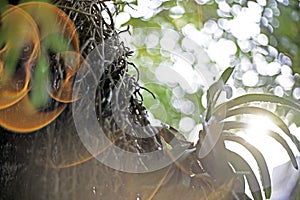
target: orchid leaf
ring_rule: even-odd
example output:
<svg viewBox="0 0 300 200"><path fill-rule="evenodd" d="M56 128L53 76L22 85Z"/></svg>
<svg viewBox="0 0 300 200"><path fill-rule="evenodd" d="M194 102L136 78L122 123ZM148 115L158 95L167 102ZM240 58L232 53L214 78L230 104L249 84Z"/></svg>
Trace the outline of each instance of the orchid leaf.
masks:
<svg viewBox="0 0 300 200"><path fill-rule="evenodd" d="M246 174L244 174L246 178L253 197L256 200L262 200L261 188L257 179L253 171L249 165L241 156L236 153L229 150L226 152L227 158L229 163L234 167L235 171L239 172L243 172Z"/></svg>
<svg viewBox="0 0 300 200"><path fill-rule="evenodd" d="M223 132L223 138L228 141L232 141L240 144L246 148L252 155L255 159L259 168L260 175L261 177L262 185L264 189L265 195L266 198L270 198L271 194L271 185L270 174L268 169L267 164L261 152L255 147L249 143L244 139L241 137L234 135L235 134L225 132L224 134Z"/></svg>
<svg viewBox="0 0 300 200"><path fill-rule="evenodd" d="M207 122L210 118L213 111L212 110L215 106L218 99L223 89L224 83L226 83L232 73L234 69L233 67L229 67L223 72L219 80L211 85L208 90L207 93L207 103L208 107L206 116L206 120Z"/></svg>
<svg viewBox="0 0 300 200"><path fill-rule="evenodd" d="M265 130L266 134L273 138L274 139L279 143L281 144L284 149L285 149L288 154L295 169L298 169L298 164L297 164L295 156L290 147L287 143L282 137L281 135L276 132L271 130ZM241 129L247 129L249 126L250 125L244 122L239 122L233 121L235 122L229 121L228 122L224 122L224 125L223 130Z"/></svg>
<svg viewBox="0 0 300 200"><path fill-rule="evenodd" d="M300 151L300 143L298 139L293 135L291 134L289 129L282 119L272 112L262 108L250 106L244 106L246 107L242 107L234 109L227 111L226 116L227 117L232 117L232 116L248 114L255 115L260 115L265 116L272 120L272 122L280 128L287 136L291 138L291 139L294 143L299 151Z"/></svg>
<svg viewBox="0 0 300 200"><path fill-rule="evenodd" d="M223 106L227 107L227 109L230 109L234 107L243 105L244 104L248 104L252 102L268 102L277 104L288 107L297 111L300 112L300 104L294 102L286 98L279 97L275 95L269 94L263 94L259 93L261 94L248 94L238 97L220 105L221 106L218 106L217 110L220 110Z"/></svg>

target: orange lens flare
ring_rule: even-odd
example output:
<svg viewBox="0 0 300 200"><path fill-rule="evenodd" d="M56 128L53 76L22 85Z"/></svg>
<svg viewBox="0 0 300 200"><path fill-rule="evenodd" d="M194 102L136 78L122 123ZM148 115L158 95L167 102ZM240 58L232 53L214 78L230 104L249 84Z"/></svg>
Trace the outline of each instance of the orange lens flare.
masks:
<svg viewBox="0 0 300 200"><path fill-rule="evenodd" d="M27 2L29 3L24 3L19 5L20 9L21 8L25 11L34 19L40 30L40 38L41 40L48 35L51 34L58 32L62 33L62 34L67 36L70 40L74 46L76 52L79 52L79 44L76 30L72 22L69 18L63 11L52 5L47 3L41 2Z"/></svg>
<svg viewBox="0 0 300 200"><path fill-rule="evenodd" d="M51 88L51 86L48 87L48 91L49 93L52 98L59 102L65 103L69 103L77 100L79 99L73 96L77 96L79 96L75 94L73 95L73 92L77 92L76 89L74 91L73 85L73 81L76 74L79 69L79 67L83 65L83 63L85 63L84 59L80 54L75 52L67 51L68 52L64 52L60 53L60 60L61 58L65 66L64 72L65 71L66 72L66 76L65 80L61 80L62 83L61 83L59 88L55 89L55 90Z"/></svg>
<svg viewBox="0 0 300 200"><path fill-rule="evenodd" d="M45 112L38 111L31 103L27 94L22 100L15 104L5 109L0 110L0 122L1 126L9 130L22 133L35 131L47 125L60 115L65 108L67 104L64 104L58 107L53 111Z"/></svg>
<svg viewBox="0 0 300 200"><path fill-rule="evenodd" d="M11 6L1 15L0 40L1 47L0 52L0 126L12 131L24 133L35 131L47 125L57 118L63 111L66 107L67 103L74 101L73 97L73 81L76 74L84 60L79 53L79 44L76 30L72 22L64 12L56 7L50 4L42 2L21 3L17 6ZM66 75L61 82L60 87L55 90L51 90L49 85L44 88L55 101L62 103L50 111L41 111L33 106L29 97L29 92L34 85L33 74L38 72L35 71L35 66L38 59L42 53L48 53L47 49L56 54L60 54L65 64L65 69ZM47 37L56 34L66 38L66 42L67 49L63 49L57 41L45 43L41 42ZM49 68L54 67L49 64ZM50 47L46 45L55 45Z"/></svg>
<svg viewBox="0 0 300 200"><path fill-rule="evenodd" d="M29 71L30 65L29 65L32 61L37 55L39 50L39 40L38 29L35 23L31 17L24 11L16 6L13 6L9 9L3 13L2 22L2 32L5 36L0 40L4 39L5 44L0 53L0 59L1 64L0 71L0 109L6 108L14 104L22 99L28 92L28 88L30 77ZM24 64L18 72L12 75L7 75L5 72L9 67L16 68L16 66L5 66L7 54L7 51L12 49L13 50L20 51L21 55L25 45L29 45L28 44L30 40L31 47L27 48L27 56L26 60L22 61ZM16 39L18 42L17 46L15 43ZM17 31L13 29L17 26ZM17 69L13 69L14 72Z"/></svg>
<svg viewBox="0 0 300 200"><path fill-rule="evenodd" d="M1 93L0 100L0 110L3 109L7 108L18 102L27 95L30 89L28 85L30 80L30 72L28 71L24 71L25 75L20 75L16 77L15 75L9 80L9 84L0 84L0 95ZM17 88L21 87L20 88L20 89ZM13 86L15 87L10 87ZM1 126L1 122L0 124Z"/></svg>
<svg viewBox="0 0 300 200"><path fill-rule="evenodd" d="M95 158L101 154L114 145L117 140L118 139L114 139L111 143L99 150L96 154L92 155L89 153L87 151L85 157L81 156L78 159L79 155L78 156L77 154L75 159L73 156L68 156L68 158L60 163L59 164L55 164L51 163L46 165L48 167L60 169L73 167L87 162ZM75 153L76 155L76 152Z"/></svg>

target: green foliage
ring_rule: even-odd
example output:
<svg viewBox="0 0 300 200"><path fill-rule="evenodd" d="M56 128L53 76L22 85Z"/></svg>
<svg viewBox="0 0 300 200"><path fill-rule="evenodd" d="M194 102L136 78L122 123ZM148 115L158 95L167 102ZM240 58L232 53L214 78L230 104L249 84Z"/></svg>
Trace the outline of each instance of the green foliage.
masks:
<svg viewBox="0 0 300 200"><path fill-rule="evenodd" d="M290 2L289 6L279 4L278 7L276 1L268 1L266 6L261 6L263 10L272 7L273 10L280 9L280 15L275 14L270 17L268 26L260 25L260 31L265 34L268 39L268 45L261 45L256 42L254 38L248 38L253 48L247 52L242 50L238 43L238 39L228 30L224 29L220 38L214 38L216 42L221 38L225 38L232 41L236 44L238 50L234 56L235 72L233 72L233 68L227 68L222 74L220 79L211 85L207 91L207 111L202 105L201 99L204 92L200 90L193 94L185 94L184 97L190 100L198 106L199 112L195 112L190 116L198 123L202 123L199 115L205 112L203 127L208 126L208 122L213 121L215 116L220 112L226 111L218 123L224 122L221 138L222 142L231 141L239 144L245 147L252 155L256 161L259 169L260 177L257 178L247 161L235 152L226 151L226 162L229 162L236 172L243 171L249 173L243 174L235 173L242 181L247 180L254 199L262 199L262 192L266 198L270 198L272 189L268 167L265 159L261 152L242 137L236 134L239 131L244 131L249 127L248 123L239 120L243 115L258 116L262 115L269 118L280 131L266 130L266 135L272 138L280 144L285 150L289 156L294 168L298 168L295 156L291 148L284 137L278 132L282 132L300 151L300 144L296 137L292 135L287 125L280 116L279 110L284 109L294 113L294 122L300 121L299 113L300 111L300 106L297 102L293 101L290 94L295 87L300 85L300 81L296 79L295 84L292 89L288 89L284 92L287 97L282 98L269 93L279 84L274 81L278 76L278 74L268 76L259 74L260 81L258 85L252 87L243 85L242 79L236 78L246 71L240 71L240 65L241 59L247 57L252 65L250 69L257 70L253 60L253 55L258 52L264 57L266 63L278 62L283 65L287 63L281 60L281 56L286 55L292 59L292 64L293 74L299 72L300 61L299 46L299 20L291 20L291 14L298 15L295 11L299 10L298 1ZM144 41L148 33L146 30L140 34L143 36L135 45L139 49L134 61L141 72L140 80L145 83L143 86L155 94L155 100L152 95L145 92L143 93L145 105L152 114L158 119L168 124L177 128L179 120L184 116L180 111L172 106L172 91L175 86L161 83L155 78L155 69L164 61L169 58L164 57L159 46L154 47L150 50L144 45ZM203 22L210 20L215 21L217 25L220 18L231 20L234 16L220 13L218 2L212 1L202 6L199 5L193 1L187 1L165 1L156 9L153 16L149 18L142 17L138 18L132 18L124 25L129 25L135 28L170 28L180 32L186 24L193 24L196 29L201 30ZM254 90L260 88L269 94L257 93L247 94L237 97L219 105L217 103L221 93L224 89L224 85L232 74L235 82L235 86ZM180 5L186 13L173 15L172 8ZM261 104L276 104L275 112L272 112L261 106ZM230 6L238 5L246 8L249 1L245 1L238 3L234 1L229 1ZM270 51L267 47L275 47L277 52L276 55L271 55ZM167 142L171 140L169 137L174 138L173 134L167 134ZM279 20L279 26L276 25L276 20ZM137 5L136 1L130 5ZM143 62L150 59L149 63ZM123 8L128 5L124 4ZM261 189L259 181L262 185ZM218 152L222 155L223 152ZM140 41L142 45L138 44Z"/></svg>
<svg viewBox="0 0 300 200"><path fill-rule="evenodd" d="M35 53L39 55L36 61L29 61L33 64L36 64L31 72L32 74L33 87L30 93L30 97L34 106L38 108L45 106L49 103L50 97L47 93L49 77L50 72L49 67L50 59L48 59L49 53L57 53L61 52L74 51L74 46L70 45L73 41L68 41L68 38L61 33L61 27L59 27L57 13L54 6L41 2L49 2L46 0L38 1L24 0L19 2L23 7L16 8L16 10L7 12L2 14L5 19L1 28L0 33L1 36L0 41L1 46L7 45L8 49L5 56L5 70L4 79L12 76L18 69L18 63L22 52L25 52L24 48L30 48L27 43L32 43L36 46L42 47L38 50L34 49ZM42 4L33 4L37 6L35 11L30 10L31 8L21 3L28 3L31 2L39 2ZM2 1L3 8L11 8L7 5L8 1ZM39 16L42 12L45 16ZM9 22L13 20L14 24ZM32 31L33 35L29 35ZM39 5L41 6L39 10Z"/></svg>
<svg viewBox="0 0 300 200"><path fill-rule="evenodd" d="M231 141L239 144L245 147L252 155L255 159L259 168L260 176L260 182L249 165L246 160L236 153L228 151L226 154L227 160L236 171L245 171L249 173L243 175L235 174L242 180L247 180L254 199L262 199L263 190L266 199L271 197L271 186L270 175L266 161L261 152L242 137L236 134L239 131L244 131L249 128L249 124L239 120L244 116L266 116L280 131L266 130L265 134L277 141L285 150L289 157L294 168L298 168L295 156L286 139L292 141L299 151L300 149L300 143L296 137L291 133L288 126L281 117L288 113L293 113L293 122L300 126L300 107L299 103L295 102L291 94L296 87L300 87L300 79L295 76L295 73L300 73L300 59L299 42L300 35L299 26L299 8L298 1L290 1L288 6L276 1L267 1L266 5L260 7L262 8L260 28L260 33L264 34L268 38L267 45L261 45L252 37L248 39L251 47L250 51L244 51L240 46L238 39L228 30L223 29L222 36L219 38L212 38L217 42L220 38L224 38L232 41L236 44L237 50L233 60L235 66L235 73L232 68L227 68L223 74L221 79L212 84L207 91L207 110L204 109L201 102L203 91L201 90L192 95L200 100L197 105L200 106L201 113L205 113L203 127L208 126L209 122L214 120L214 116L221 112L226 111L220 120L224 123L223 132L221 138L224 141ZM192 24L201 31L202 24L209 20L219 23L218 19L232 20L234 16L220 11L220 1L210 1L204 5L199 5L193 6L195 2L186 1L192 6L187 9L186 3L180 2L187 11L183 16L176 18L172 18L170 14L170 9L179 3L175 1L167 1L162 4L161 8L154 16L149 19L144 19L138 18L132 19L126 24L135 27L166 27L181 31L185 24ZM155 83L146 85L152 92L156 94L157 99L149 100L146 95L145 103L148 108L155 104L157 108L157 112L151 112L157 117L169 124L174 126L174 121L179 121L182 116L180 112L176 111L171 105L172 95L172 88ZM267 63L278 62L281 66L286 65L292 69L291 79L295 80L295 84L290 88L284 88L284 98L269 93L275 93L274 88L281 84L277 79L281 74L280 69L277 74L267 75L259 74L253 58L256 53L261 54ZM237 97L219 105L217 103L221 93L224 89L224 84L232 74L235 88L243 88L247 91L252 90L251 94L247 94ZM248 70L252 69L258 74L259 78L257 85L253 86L245 86L243 80L238 76L242 76L247 70L242 71L240 66L244 67L241 60L247 58L252 66ZM233 5L241 6L241 9L248 7L248 1L237 2L235 1L226 1L231 8ZM148 55L157 65L163 61L159 51L152 55ZM262 107L262 104L274 104L276 108L274 112ZM149 76L155 76L155 74L146 68L139 68ZM272 16L266 17L268 9L273 12ZM146 53L146 51L140 53L136 59L140 59L140 55ZM168 117L162 115L164 111ZM272 52L272 48L274 48L276 53ZM260 89L260 93L254 92ZM202 123L200 119L196 123ZM262 188L259 186L261 180ZM193 14L189 16L189 11ZM286 137L281 137L283 133ZM279 9L280 13L275 12Z"/></svg>
<svg viewBox="0 0 300 200"><path fill-rule="evenodd" d="M60 52L71 51L75 49L71 46L70 45L68 40L67 42L67 37L66 39L63 35L56 33L52 34L51 34L44 38L42 42L42 45L50 51L53 52Z"/></svg>
<svg viewBox="0 0 300 200"><path fill-rule="evenodd" d="M170 101L172 96L172 91L165 86L154 83L147 83L149 84L145 84L145 87L155 94L156 99L151 98L151 97L144 93L143 94L145 98L144 104L148 109L155 117L168 124L178 124L178 123L181 118L181 113L179 112L170 105Z"/></svg>
<svg viewBox="0 0 300 200"><path fill-rule="evenodd" d="M30 96L32 104L37 108L41 108L49 103L50 98L48 94L48 91L44 89L47 88L49 72L48 61L45 55L41 55L37 61L37 64L35 70L34 78L34 82L33 87L30 93Z"/></svg>
<svg viewBox="0 0 300 200"><path fill-rule="evenodd" d="M206 113L206 121L208 121L211 117L212 112L214 107L215 109L217 101L219 98L224 86L224 83L226 83L231 75L234 69L233 67L229 67L223 72L219 80L211 85L208 90L207 93L207 103L208 107Z"/></svg>
<svg viewBox="0 0 300 200"><path fill-rule="evenodd" d="M277 47L280 51L285 52L286 52L288 56L292 58L293 62L292 66L295 73L300 73L300 39L299 41L300 35L300 31L299 26L300 28L299 11L299 2L294 0L291 0L289 6L286 6L279 4L280 15L281 16L277 17L279 23L279 27L275 30L274 34L277 39L278 43Z"/></svg>
<svg viewBox="0 0 300 200"><path fill-rule="evenodd" d="M5 10L8 3L8 0L3 0L1 1L0 2L0 13L3 13Z"/></svg>

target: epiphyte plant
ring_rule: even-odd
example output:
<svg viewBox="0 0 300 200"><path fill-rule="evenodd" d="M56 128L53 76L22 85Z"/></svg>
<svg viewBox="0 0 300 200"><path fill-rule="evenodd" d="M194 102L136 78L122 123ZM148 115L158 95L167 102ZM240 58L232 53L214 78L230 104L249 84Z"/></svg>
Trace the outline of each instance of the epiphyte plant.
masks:
<svg viewBox="0 0 300 200"><path fill-rule="evenodd" d="M299 141L290 131L282 119L272 112L259 106L250 105L254 102L263 103L271 103L300 112L300 105L288 99L269 94L248 94L237 97L218 105L216 103L223 89L221 82L226 82L233 71L233 68L229 68L223 72L219 81L211 85L207 92L207 99L208 107L206 113L206 117L203 123L203 130L200 131L199 136L200 139L197 145L197 154L200 161L205 170L210 174L212 178L216 180L216 184L220 185L231 181L233 176L236 179L231 189L235 196L242 199L246 198L245 189L245 180L247 180L250 190L254 199L263 199L262 194L264 190L265 198L270 199L272 190L271 179L267 163L262 153L253 145L244 138L236 133L239 131L249 129L249 123L242 121L237 118L246 115L258 116L261 115L268 117L278 129L275 131L271 129L265 130L266 135L272 138L284 148L290 158L292 166L298 170L298 165L293 151L284 138L279 132L281 132L290 139L300 152ZM226 147L226 141L230 141L241 145L251 153L255 160L259 169L260 181L257 178L253 170L247 161L242 156ZM261 181L262 189L260 185Z"/></svg>

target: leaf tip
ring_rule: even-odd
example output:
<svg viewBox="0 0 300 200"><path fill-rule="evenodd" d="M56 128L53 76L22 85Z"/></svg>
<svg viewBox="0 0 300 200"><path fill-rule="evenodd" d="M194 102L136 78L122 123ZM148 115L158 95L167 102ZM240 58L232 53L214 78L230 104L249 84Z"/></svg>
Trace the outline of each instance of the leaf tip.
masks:
<svg viewBox="0 0 300 200"><path fill-rule="evenodd" d="M264 188L264 191L266 199L270 199L271 195L271 186Z"/></svg>

